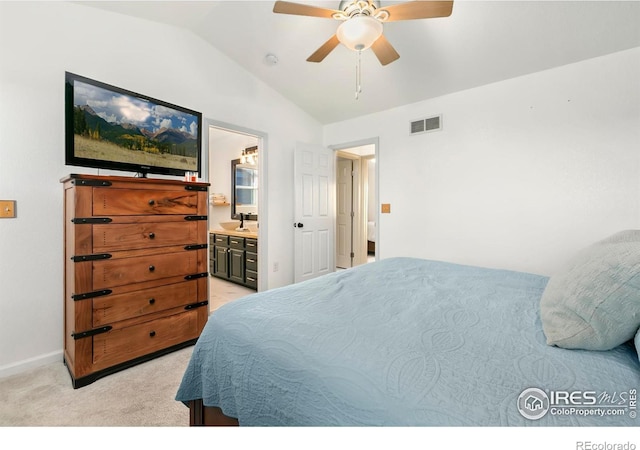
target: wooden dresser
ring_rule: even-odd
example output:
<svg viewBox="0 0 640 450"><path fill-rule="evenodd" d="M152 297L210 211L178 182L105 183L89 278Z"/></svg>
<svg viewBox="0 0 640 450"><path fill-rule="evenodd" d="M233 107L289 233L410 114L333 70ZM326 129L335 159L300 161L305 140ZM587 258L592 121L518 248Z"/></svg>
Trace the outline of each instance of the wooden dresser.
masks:
<svg viewBox="0 0 640 450"><path fill-rule="evenodd" d="M64 361L69 370L74 388L85 386L104 376L195 343L207 320L209 311L208 301L207 244L208 183L112 176L72 175L61 180L64 186L64 237L65 241L64 270Z"/></svg>

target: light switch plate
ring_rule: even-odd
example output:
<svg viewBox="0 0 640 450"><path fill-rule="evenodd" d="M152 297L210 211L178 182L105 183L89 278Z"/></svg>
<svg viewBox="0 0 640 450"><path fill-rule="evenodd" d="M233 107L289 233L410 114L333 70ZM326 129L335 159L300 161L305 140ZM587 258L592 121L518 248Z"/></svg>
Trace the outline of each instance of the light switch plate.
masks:
<svg viewBox="0 0 640 450"><path fill-rule="evenodd" d="M381 213L390 213L390 204L386 203L385 204L381 204Z"/></svg>
<svg viewBox="0 0 640 450"><path fill-rule="evenodd" d="M0 200L0 218L16 218L16 200Z"/></svg>

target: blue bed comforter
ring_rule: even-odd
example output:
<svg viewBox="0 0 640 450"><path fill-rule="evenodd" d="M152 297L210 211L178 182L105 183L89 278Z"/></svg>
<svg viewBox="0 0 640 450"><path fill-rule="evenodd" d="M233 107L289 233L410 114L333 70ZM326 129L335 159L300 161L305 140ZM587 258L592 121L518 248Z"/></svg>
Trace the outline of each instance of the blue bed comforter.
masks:
<svg viewBox="0 0 640 450"><path fill-rule="evenodd" d="M226 415L238 418L240 425L269 426L369 425L374 426L639 426L630 398L640 386L640 365L634 348L629 343L605 352L560 349L546 345L539 316L539 302L548 279L537 275L409 258L391 258L282 288L254 294L225 305L212 314L197 343L175 399L181 402L202 398L205 406L219 406ZM535 387L553 400L544 406L548 412L538 419L523 416L518 406L529 400L540 401L539 397L519 398L524 391ZM562 402L554 410L554 393L575 392L573 406Z"/></svg>

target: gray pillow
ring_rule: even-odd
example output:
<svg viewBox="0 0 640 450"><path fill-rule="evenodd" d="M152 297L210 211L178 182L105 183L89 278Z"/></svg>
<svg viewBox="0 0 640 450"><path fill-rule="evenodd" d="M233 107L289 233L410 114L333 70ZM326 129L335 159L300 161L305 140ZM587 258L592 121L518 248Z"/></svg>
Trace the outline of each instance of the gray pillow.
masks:
<svg viewBox="0 0 640 450"><path fill-rule="evenodd" d="M541 299L540 305L542 325L548 344L570 349L609 350L632 339L640 326L640 230L626 230L615 234L582 250L571 259L564 269L551 277Z"/></svg>

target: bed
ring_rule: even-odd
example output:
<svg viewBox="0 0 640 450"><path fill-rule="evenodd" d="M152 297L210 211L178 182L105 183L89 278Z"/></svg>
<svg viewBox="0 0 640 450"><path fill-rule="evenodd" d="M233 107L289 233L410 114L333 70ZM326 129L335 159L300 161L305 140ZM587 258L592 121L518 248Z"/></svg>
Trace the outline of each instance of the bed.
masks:
<svg viewBox="0 0 640 450"><path fill-rule="evenodd" d="M375 221L368 221L367 226L367 250L368 254L375 255L375 250L376 230Z"/></svg>
<svg viewBox="0 0 640 450"><path fill-rule="evenodd" d="M628 293L618 315L631 322L618 344L610 340L608 350L571 348L572 344L551 345L548 312L542 307L546 296L565 295L566 279L553 280L541 275L412 258L390 258L277 289L256 293L227 304L213 313L199 338L175 398L190 407L191 425L294 426L637 426L635 396L640 384L640 364L633 338L640 346L640 236L635 232L633 263L624 282Z"/></svg>

